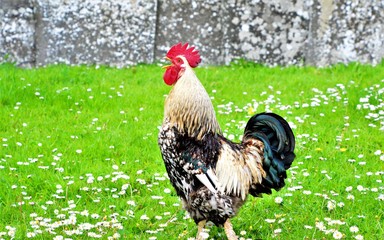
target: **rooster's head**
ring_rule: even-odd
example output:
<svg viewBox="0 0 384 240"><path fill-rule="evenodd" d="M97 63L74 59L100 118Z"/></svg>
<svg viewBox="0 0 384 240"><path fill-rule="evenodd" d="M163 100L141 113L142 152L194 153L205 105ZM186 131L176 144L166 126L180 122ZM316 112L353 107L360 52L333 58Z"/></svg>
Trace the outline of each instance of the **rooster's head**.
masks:
<svg viewBox="0 0 384 240"><path fill-rule="evenodd" d="M166 70L163 77L165 83L169 85L173 85L180 78L188 64L192 68L196 67L201 61L198 49L197 51L192 45L190 48L188 43L183 44L179 43L170 48L170 49L167 53L165 58L170 61L171 61L171 65L165 66Z"/></svg>

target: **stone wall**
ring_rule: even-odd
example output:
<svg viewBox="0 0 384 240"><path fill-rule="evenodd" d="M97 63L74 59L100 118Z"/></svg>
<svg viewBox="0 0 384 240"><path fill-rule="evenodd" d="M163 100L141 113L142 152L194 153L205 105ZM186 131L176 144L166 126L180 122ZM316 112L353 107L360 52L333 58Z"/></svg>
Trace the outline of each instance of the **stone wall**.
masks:
<svg viewBox="0 0 384 240"><path fill-rule="evenodd" d="M200 50L204 64L227 64L237 58L241 58L269 65L284 65L301 64L321 66L342 62L358 61L364 63L376 64L384 58L384 0L251 0L212 0L202 1L178 0L0 0L0 61L6 60L13 61L22 66L38 66L57 63L78 64L102 64L121 67L139 63L152 63L162 58L170 46L178 42L190 42Z"/></svg>
<svg viewBox="0 0 384 240"><path fill-rule="evenodd" d="M20 65L29 66L34 65L36 61L35 56L35 13L34 6L30 1L22 0L0 0L0 61L6 59L14 61Z"/></svg>

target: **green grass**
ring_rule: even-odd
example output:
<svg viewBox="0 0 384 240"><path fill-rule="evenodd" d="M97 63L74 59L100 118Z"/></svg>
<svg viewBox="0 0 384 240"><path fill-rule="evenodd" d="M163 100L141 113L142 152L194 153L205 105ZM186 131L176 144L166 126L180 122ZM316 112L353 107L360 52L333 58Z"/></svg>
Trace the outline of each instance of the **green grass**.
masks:
<svg viewBox="0 0 384 240"><path fill-rule="evenodd" d="M123 239L185 239L195 236L197 228L191 219L186 216L167 178L157 143L158 128L162 123L164 97L171 89L162 82L163 69L156 65L142 65L124 69L85 67L56 66L34 69L21 69L4 63L0 69L0 238L10 239L14 233L15 239L23 239L31 235L36 239L52 239L59 236L74 239L112 238L117 233ZM226 135L237 140L241 136L244 125L252 113L268 110L280 114L290 122L297 138L296 159L290 171L286 187L280 191L257 199L250 197L237 216L232 221L237 234L247 239L332 239L340 234L347 240L359 235L367 239L380 239L384 234L383 211L384 137L384 62L375 67L357 64L341 65L321 69L310 67L270 68L247 63L228 66L197 68L196 73L212 97L219 121ZM224 230L212 226L209 233L212 239L224 239ZM284 199L281 204L275 203L276 196ZM351 232L352 225L358 227L358 233Z"/></svg>

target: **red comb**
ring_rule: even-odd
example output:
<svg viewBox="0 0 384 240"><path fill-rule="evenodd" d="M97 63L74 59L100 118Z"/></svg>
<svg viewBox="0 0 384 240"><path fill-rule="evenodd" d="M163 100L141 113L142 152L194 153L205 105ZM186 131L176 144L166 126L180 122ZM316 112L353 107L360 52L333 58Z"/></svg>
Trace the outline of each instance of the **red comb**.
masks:
<svg viewBox="0 0 384 240"><path fill-rule="evenodd" d="M172 46L166 55L166 57L170 58L171 60L178 56L184 56L187 60L189 64L192 68L196 67L201 61L200 54L199 56L199 51L194 48L193 46L189 47L189 43L185 43L183 46L181 42L177 44L173 46Z"/></svg>

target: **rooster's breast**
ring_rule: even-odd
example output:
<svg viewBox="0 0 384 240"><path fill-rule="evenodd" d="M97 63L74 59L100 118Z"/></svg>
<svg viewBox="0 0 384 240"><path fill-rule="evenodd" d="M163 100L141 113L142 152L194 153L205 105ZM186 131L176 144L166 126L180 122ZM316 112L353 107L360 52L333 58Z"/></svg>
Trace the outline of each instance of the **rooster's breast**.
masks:
<svg viewBox="0 0 384 240"><path fill-rule="evenodd" d="M168 121L165 121L159 133L158 142L166 169L172 185L175 189L177 193L177 195L185 199L193 190L195 183L195 179L191 176L186 173L182 166L181 161L181 154L179 148L180 144L177 137L179 134L175 127L171 127Z"/></svg>

